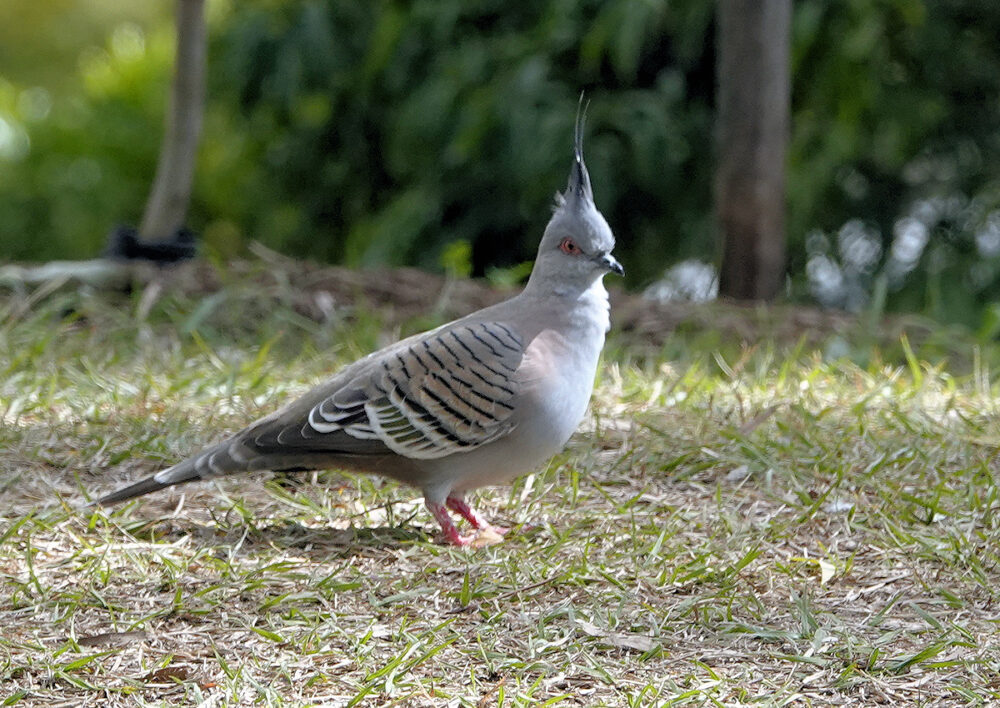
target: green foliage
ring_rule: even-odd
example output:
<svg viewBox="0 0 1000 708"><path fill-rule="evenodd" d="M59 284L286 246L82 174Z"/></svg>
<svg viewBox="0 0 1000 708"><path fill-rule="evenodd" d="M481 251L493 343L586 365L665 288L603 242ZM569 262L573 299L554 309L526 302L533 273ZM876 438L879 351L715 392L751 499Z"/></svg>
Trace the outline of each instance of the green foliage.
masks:
<svg viewBox="0 0 1000 708"><path fill-rule="evenodd" d="M691 148L709 128L707 109L697 114L685 105L684 74L660 36L678 32L700 16L703 35L710 19L702 2L670 7L666 2L544 3L516 6L497 3L417 3L407 8L389 3L355 5L310 1L274 7L269 3L245 3L216 35L215 98L240 105L243 124L267 126L266 131L253 131L280 202L299 204L296 215L266 237L279 248L355 265L412 263L434 268L445 245L461 239L473 245L473 262L480 273L487 264L507 265L531 258L553 194L566 180L573 122L580 88L593 85L587 150L601 204L624 234L625 248L659 247L667 220L654 196L665 188L677 194L692 172L706 189L710 172ZM707 236L704 214L689 209L686 216ZM682 223L667 226L680 241Z"/></svg>
<svg viewBox="0 0 1000 708"><path fill-rule="evenodd" d="M160 132L149 127L161 125L165 95L163 84L172 60L172 40L165 30L147 37L136 24L124 23L115 28L103 49L91 48L80 56L77 68L81 96L54 96L42 87L22 88L0 78L0 158L6 163L0 171L0 229L4 255L17 259L79 258L93 256L102 246L109 228L119 221L136 221L145 201L159 145Z"/></svg>
<svg viewBox="0 0 1000 708"><path fill-rule="evenodd" d="M441 260L441 265L449 276L459 278L467 278L472 274L471 251L471 245L466 241L455 241L445 247L442 253Z"/></svg>
<svg viewBox="0 0 1000 708"><path fill-rule="evenodd" d="M552 0L520 4L442 0L409 3L251 0L241 3L210 3L210 90L191 219L212 252L234 255L252 238L291 255L361 266L410 264L440 270L450 243L467 242L475 274L531 260L554 193L566 180L573 120L581 88L590 101L586 149L599 204L616 230L632 287L642 286L674 261L716 258L711 208L714 71L714 4L708 0ZM852 0L840 3L802 0L793 6L793 117L788 183L791 294L849 308L910 309L979 327L982 308L1000 296L1000 104L987 98L1000 90L1000 10L985 0ZM0 227L4 255L24 259L91 256L99 252L110 225L137 220L154 173L170 70L171 18L165 14L114 15L102 1L87 12L72 6L81 32L76 43L53 42L53 62L76 56L76 73L45 71L16 57L46 56L32 39L6 37L25 52L0 49L5 78L0 79ZM65 3L31 5L18 0L33 28L59 28ZM923 230L916 249L898 235L911 219ZM824 273L839 284L834 292L816 278Z"/></svg>
<svg viewBox="0 0 1000 708"><path fill-rule="evenodd" d="M214 10L210 62L210 94L191 219L213 249L229 254L252 238L289 253L357 265L414 264L436 269L447 243L470 242L475 268L512 266L531 258L554 194L566 181L573 121L581 87L591 100L587 154L602 207L622 234L625 250L661 250L663 241L707 240L710 163L698 150L710 128L709 95L693 103L685 88L684 67L704 63L703 42L689 39L674 46L663 38L707 33L711 14L705 3L546 3L510 8L498 3L417 3L407 8L389 3L351 5L313 1L279 4L258 2ZM50 114L33 124L14 109L1 114L31 136L31 154L56 163L45 172L34 159L11 160L0 188L4 234L45 234L47 238L19 237L6 251L15 258L77 257L96 253L112 223L136 220L153 174L168 74L169 34L161 29L148 33L144 55L125 60L114 51L115 41L85 54L99 58L104 83L88 80L87 61L80 64L80 97L55 96ZM90 176L67 196L50 174L67 175L81 171ZM673 194L678 218L668 219L668 205L656 197L666 191ZM636 268L650 277L661 265L650 258ZM11 104L29 89L10 84Z"/></svg>
<svg viewBox="0 0 1000 708"><path fill-rule="evenodd" d="M796 3L793 68L795 88L789 191L792 272L801 275L810 255L837 260L848 286L877 296L882 288L888 308L923 311L940 319L976 325L983 306L1000 297L1000 141L1000 104L987 98L1000 91L1000 14L996 5L982 0L861 2L828 3L817 0ZM877 247L868 262L851 264L850 250L859 231ZM834 304L858 306L857 299L849 296ZM801 241L809 232L835 237Z"/></svg>

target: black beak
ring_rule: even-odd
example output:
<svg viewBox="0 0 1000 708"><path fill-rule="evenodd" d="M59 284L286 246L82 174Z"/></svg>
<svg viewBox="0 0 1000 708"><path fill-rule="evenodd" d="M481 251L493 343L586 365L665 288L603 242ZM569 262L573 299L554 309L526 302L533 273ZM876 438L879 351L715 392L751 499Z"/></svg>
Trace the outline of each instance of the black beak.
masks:
<svg viewBox="0 0 1000 708"><path fill-rule="evenodd" d="M624 277L625 275L625 270L621 264L608 252L597 257L597 261L608 271Z"/></svg>

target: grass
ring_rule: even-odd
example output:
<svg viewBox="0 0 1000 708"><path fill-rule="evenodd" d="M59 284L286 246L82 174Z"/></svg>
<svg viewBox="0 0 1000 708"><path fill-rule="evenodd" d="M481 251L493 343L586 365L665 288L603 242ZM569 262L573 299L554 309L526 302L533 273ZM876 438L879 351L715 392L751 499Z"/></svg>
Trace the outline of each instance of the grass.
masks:
<svg viewBox="0 0 1000 708"><path fill-rule="evenodd" d="M229 281L212 297L147 289L122 298L66 290L5 297L0 303L0 672L4 705L466 705L976 705L1000 701L1000 645L995 641L1000 573L997 386L986 364L997 356L989 344L971 357L967 373L951 374L948 362L897 338L854 356L830 359L827 346L725 341L704 330L669 337L658 355L637 356L626 335L615 334L599 379L591 415L563 455L510 487L484 490L477 501L490 519L514 527L504 544L472 551L443 546L417 492L376 478L332 472L282 476L262 474L190 485L108 511L76 510L81 501L159 468L266 412L340 365L414 326L390 326L373 310L306 318L285 296L295 278L276 278L273 289Z"/></svg>

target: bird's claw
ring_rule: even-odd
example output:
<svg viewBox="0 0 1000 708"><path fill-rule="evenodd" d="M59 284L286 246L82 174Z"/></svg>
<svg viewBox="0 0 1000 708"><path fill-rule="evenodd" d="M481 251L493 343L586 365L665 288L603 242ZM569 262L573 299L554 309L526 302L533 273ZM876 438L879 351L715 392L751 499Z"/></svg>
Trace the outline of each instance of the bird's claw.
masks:
<svg viewBox="0 0 1000 708"><path fill-rule="evenodd" d="M461 498L461 497L447 497L445 504L426 502L427 507L438 522L447 541L457 546L479 548L500 543L508 529L501 527L495 527L490 525ZM477 531L467 537L460 534L449 514L448 509L453 510L467 520Z"/></svg>

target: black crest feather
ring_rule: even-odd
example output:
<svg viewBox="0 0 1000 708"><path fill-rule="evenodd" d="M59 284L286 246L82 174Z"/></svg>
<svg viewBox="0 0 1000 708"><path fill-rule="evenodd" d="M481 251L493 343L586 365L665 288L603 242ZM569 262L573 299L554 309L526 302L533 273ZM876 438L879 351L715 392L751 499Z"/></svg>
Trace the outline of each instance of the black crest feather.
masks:
<svg viewBox="0 0 1000 708"><path fill-rule="evenodd" d="M589 175L583 158L583 135L587 109L590 103L584 100L584 95L581 91L575 124L574 147L574 159L567 189L564 198L566 203L577 205L593 202L593 194Z"/></svg>

